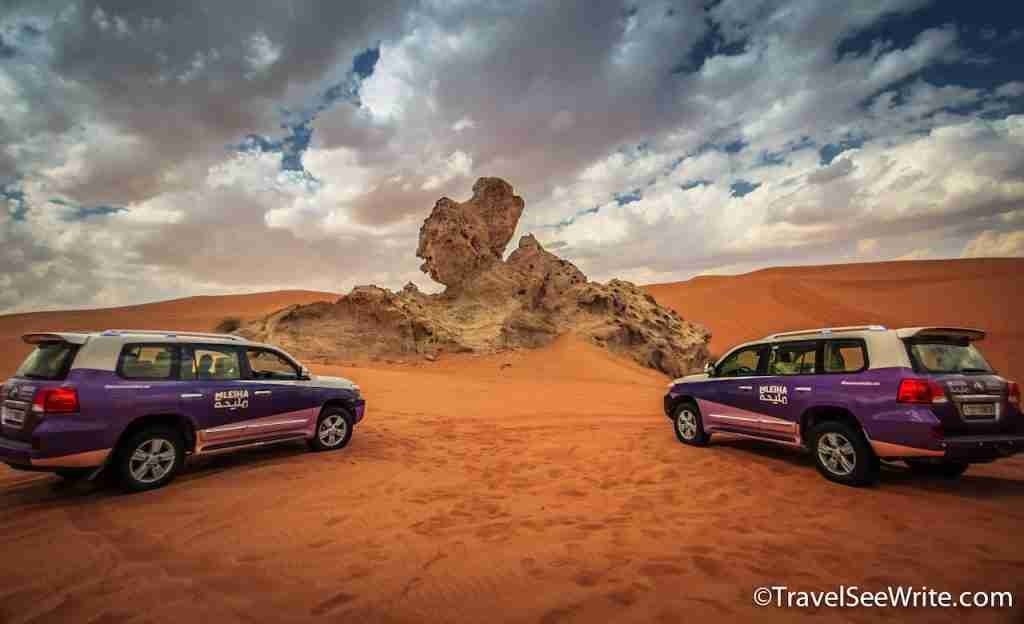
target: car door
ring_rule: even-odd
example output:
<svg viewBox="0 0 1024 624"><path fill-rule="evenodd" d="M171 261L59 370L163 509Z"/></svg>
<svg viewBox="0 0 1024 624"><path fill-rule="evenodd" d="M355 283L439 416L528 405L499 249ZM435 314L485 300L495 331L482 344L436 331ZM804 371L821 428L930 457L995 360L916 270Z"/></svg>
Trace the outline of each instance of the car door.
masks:
<svg viewBox="0 0 1024 624"><path fill-rule="evenodd" d="M181 354L179 344L164 342L152 342L126 343L121 347L115 370L116 380L104 385L110 411L120 422L129 422L137 418L159 414L175 413L179 406L180 394L189 391L188 385L178 380L178 371Z"/></svg>
<svg viewBox="0 0 1024 624"><path fill-rule="evenodd" d="M754 389L757 400L757 412L763 415L758 426L761 436L797 444L800 417L810 402L816 385L819 380L821 352L821 342L816 340L782 342L771 345L768 351L764 377L760 378Z"/></svg>
<svg viewBox="0 0 1024 624"><path fill-rule="evenodd" d="M188 387L180 396L184 410L192 417L197 429L198 445L204 450L213 450L244 443L251 433L247 423L252 417L252 390L242 383L242 349L233 345L209 344L195 344L185 347L180 375L183 381L188 382Z"/></svg>
<svg viewBox="0 0 1024 624"><path fill-rule="evenodd" d="M309 428L311 413L308 405L312 390L300 380L301 370L296 364L282 354L274 350L265 348L246 348L246 362L248 384L253 390L253 415L252 428L263 433L275 433L297 431L303 431Z"/></svg>
<svg viewBox="0 0 1024 624"><path fill-rule="evenodd" d="M715 430L754 434L758 433L758 415L753 411L756 406L754 391L754 383L759 376L763 366L765 345L751 345L736 349L722 360L716 368L714 378L716 400L699 402L703 419L707 426L705 430Z"/></svg>

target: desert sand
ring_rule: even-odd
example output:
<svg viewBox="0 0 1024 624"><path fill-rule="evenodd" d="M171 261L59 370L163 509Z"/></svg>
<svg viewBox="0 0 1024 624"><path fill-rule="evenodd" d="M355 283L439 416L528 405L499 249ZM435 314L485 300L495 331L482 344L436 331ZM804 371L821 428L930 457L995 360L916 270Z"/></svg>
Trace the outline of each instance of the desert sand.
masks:
<svg viewBox="0 0 1024 624"><path fill-rule="evenodd" d="M914 478L899 468L884 469L880 487L854 490L822 480L807 456L765 444L720 438L703 450L679 445L660 407L666 376L567 335L545 349L483 356L445 355L439 360L313 362L314 371L351 377L362 386L370 406L349 447L338 453L311 454L300 444L198 460L167 488L130 497L102 484L62 484L57 477L0 469L0 622L394 622L663 622L737 620L866 622L1021 621L1024 592L1024 457L972 468L958 483ZM658 299L712 329L717 353L736 340L794 327L868 320L893 324L966 323L992 330L986 349L1000 369L1021 371L1011 309L1019 309L1022 261L966 261L788 269L649 287ZM325 293L276 293L241 297L203 298L113 310L0 317L0 374L8 375L25 352L16 335L30 330L121 326L211 329L225 317L254 318L282 305L335 297ZM843 584L875 589L902 583L945 590L1008 590L1016 593L1017 611L756 610L750 603L753 588L776 583L802 590L829 590Z"/></svg>

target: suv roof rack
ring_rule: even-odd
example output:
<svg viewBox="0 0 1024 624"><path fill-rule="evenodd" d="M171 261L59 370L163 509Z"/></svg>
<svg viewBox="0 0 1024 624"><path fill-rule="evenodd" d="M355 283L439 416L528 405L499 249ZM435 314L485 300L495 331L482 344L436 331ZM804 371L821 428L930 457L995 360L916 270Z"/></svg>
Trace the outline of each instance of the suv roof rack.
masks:
<svg viewBox="0 0 1024 624"><path fill-rule="evenodd" d="M230 334L183 331L159 330L112 329L102 331L102 335L110 336L123 334L146 335L162 336L170 338L182 336L191 337L208 338L212 338L237 341L244 341L242 337Z"/></svg>
<svg viewBox="0 0 1024 624"><path fill-rule="evenodd" d="M855 331L887 331L886 327L882 325L863 325L861 326L847 326L820 328L814 329L791 331L775 333L770 335L765 338L766 340L792 336L819 334L829 334L838 332Z"/></svg>

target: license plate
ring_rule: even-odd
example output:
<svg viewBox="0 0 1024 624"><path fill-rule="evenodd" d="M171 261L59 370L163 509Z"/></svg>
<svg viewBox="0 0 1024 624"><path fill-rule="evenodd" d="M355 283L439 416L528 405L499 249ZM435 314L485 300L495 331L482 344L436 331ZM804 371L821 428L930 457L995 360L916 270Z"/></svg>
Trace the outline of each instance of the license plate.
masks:
<svg viewBox="0 0 1024 624"><path fill-rule="evenodd" d="M970 404L962 404L962 412L965 417L982 418L990 418L995 417L996 411L994 403L978 403Z"/></svg>
<svg viewBox="0 0 1024 624"><path fill-rule="evenodd" d="M24 424L25 412L4 406L2 409L2 416L0 416L0 421L4 425L20 427Z"/></svg>

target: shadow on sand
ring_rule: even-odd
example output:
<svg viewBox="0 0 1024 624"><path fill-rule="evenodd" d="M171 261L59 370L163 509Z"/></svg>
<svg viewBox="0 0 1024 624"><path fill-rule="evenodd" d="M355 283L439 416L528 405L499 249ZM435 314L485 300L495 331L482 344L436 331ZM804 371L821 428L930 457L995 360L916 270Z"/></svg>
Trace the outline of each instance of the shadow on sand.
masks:
<svg viewBox="0 0 1024 624"><path fill-rule="evenodd" d="M53 474L25 472L5 483L0 483L0 496L5 512L17 511L21 507L45 508L63 503L87 504L128 494L119 489L112 471L107 470L91 481L67 481ZM224 454L190 459L168 489L185 486L192 481L206 479L227 472L235 472L243 479L246 472L282 462L293 457L310 454L304 443L299 442L242 450Z"/></svg>
<svg viewBox="0 0 1024 624"><path fill-rule="evenodd" d="M903 491L916 489L979 500L998 499L1020 499L1024 504L1024 480L977 474L980 467L973 467L957 480L923 476L912 473L903 463L883 463L879 481L876 487L898 489ZM711 442L711 447L727 448L812 471L816 470L810 454L796 449L751 439L718 437Z"/></svg>

